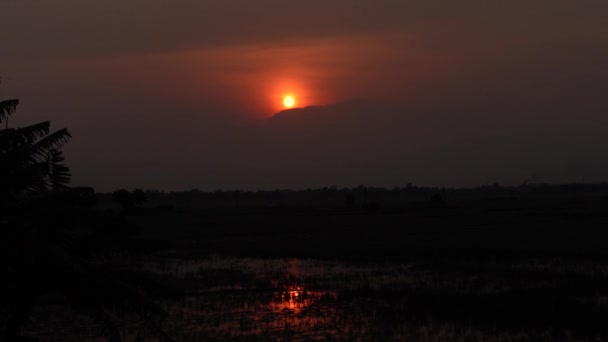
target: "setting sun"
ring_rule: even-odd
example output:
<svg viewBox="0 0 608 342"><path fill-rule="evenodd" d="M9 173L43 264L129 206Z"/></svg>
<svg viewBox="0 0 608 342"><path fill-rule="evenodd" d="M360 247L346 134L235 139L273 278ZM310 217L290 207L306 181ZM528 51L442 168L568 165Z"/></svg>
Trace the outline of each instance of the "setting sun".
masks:
<svg viewBox="0 0 608 342"><path fill-rule="evenodd" d="M294 106L295 104L295 99L291 96L286 96L283 101L284 106L288 108L290 108Z"/></svg>

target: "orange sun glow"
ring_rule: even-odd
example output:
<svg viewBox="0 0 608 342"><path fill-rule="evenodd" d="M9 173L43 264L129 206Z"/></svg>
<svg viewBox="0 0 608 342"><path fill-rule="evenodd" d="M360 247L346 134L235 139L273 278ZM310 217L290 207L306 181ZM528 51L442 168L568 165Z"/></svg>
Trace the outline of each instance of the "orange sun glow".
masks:
<svg viewBox="0 0 608 342"><path fill-rule="evenodd" d="M290 96L285 96L283 100L283 103L285 107L290 108L294 106L295 105L295 101L294 97Z"/></svg>

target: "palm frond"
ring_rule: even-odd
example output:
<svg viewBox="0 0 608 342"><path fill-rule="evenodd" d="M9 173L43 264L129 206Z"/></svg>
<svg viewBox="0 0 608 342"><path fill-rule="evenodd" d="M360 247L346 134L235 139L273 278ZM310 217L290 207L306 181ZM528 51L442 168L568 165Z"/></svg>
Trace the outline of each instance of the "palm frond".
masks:
<svg viewBox="0 0 608 342"><path fill-rule="evenodd" d="M50 121L41 122L36 124L21 128L17 129L15 133L19 135L25 142L30 143L34 143L36 140L44 138L49 133L50 129Z"/></svg>
<svg viewBox="0 0 608 342"><path fill-rule="evenodd" d="M33 149L33 155L40 157L46 157L51 150L60 148L66 143L70 140L71 136L67 129L64 128L49 135L34 144Z"/></svg>
<svg viewBox="0 0 608 342"><path fill-rule="evenodd" d="M49 132L50 126L50 122L46 121L19 129L6 129L0 130L0 152L8 151L16 148L22 145L35 143L36 141L45 137Z"/></svg>
<svg viewBox="0 0 608 342"><path fill-rule="evenodd" d="M71 174L69 169L66 165L62 163L64 159L61 151L57 150L52 150L49 156L49 167L50 171L49 176L50 184L51 188L55 191L66 190L71 179Z"/></svg>
<svg viewBox="0 0 608 342"><path fill-rule="evenodd" d="M19 103L19 99L10 99L12 100L8 100L0 101L0 122L7 118L13 113L14 113Z"/></svg>

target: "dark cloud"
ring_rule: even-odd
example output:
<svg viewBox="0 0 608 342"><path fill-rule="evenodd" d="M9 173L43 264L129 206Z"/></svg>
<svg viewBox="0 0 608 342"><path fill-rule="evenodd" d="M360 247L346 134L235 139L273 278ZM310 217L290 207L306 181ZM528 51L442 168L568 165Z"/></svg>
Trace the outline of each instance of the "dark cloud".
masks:
<svg viewBox="0 0 608 342"><path fill-rule="evenodd" d="M35 0L5 1L0 6L4 17L0 34L4 56L37 58L54 56L99 55L160 51L241 44L257 44L273 42L293 42L294 40L386 32L404 31L422 35L442 27L448 32L455 25L468 25L489 35L502 32L503 37L514 34L546 37L550 31L566 31L570 28L585 25L604 31L604 15L608 9L604 1L580 0L575 3L569 0L493 1L471 0L460 1L344 0L317 0L299 1L263 0L253 1L231 0L189 0L171 1L163 0L97 1L65 0L43 1Z"/></svg>

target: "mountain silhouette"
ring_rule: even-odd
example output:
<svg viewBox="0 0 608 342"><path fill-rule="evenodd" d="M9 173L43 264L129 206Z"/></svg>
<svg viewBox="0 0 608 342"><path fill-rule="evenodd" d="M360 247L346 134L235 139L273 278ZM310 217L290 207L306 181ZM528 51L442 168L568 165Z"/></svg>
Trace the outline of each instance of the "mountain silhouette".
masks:
<svg viewBox="0 0 608 342"><path fill-rule="evenodd" d="M350 100L333 104L289 109L278 112L267 120L270 125L299 125L300 129L304 127L311 127L328 125L332 125L348 127L355 123L359 124L363 122L371 123L376 122L384 122L388 120L401 120L404 118L403 109L365 100Z"/></svg>
<svg viewBox="0 0 608 342"><path fill-rule="evenodd" d="M420 130L424 122L403 108L393 107L389 105L360 100L353 100L321 106L313 106L284 110L267 119L265 127L274 136L281 136L288 140L304 138L308 140L312 138L324 141L326 148L347 141L351 144L371 144L375 145L384 141L393 142L396 137L403 137L406 132L412 139L412 134Z"/></svg>
<svg viewBox="0 0 608 342"><path fill-rule="evenodd" d="M408 156L420 152L425 122L407 110L389 105L361 100L352 100L333 104L284 110L269 118L260 129L257 141L253 143L258 147L260 157L273 173L273 179L281 179L281 183L288 184L298 181L304 173L308 182L301 186L321 184L356 185L369 181L378 184L401 184L400 179L408 179L403 173L409 163Z"/></svg>
<svg viewBox="0 0 608 342"><path fill-rule="evenodd" d="M302 174L293 172L297 170L306 174L307 184L335 184L356 185L364 182L386 186L403 183L410 180L432 185L452 184L461 185L499 182L516 185L531 174L543 174L552 170L558 181L572 179L580 172L576 158L572 157L573 166L565 169L555 163L564 152L574 156L575 146L564 146L557 131L548 127L533 126L524 118L502 113L500 108L486 108L422 110L360 100L352 100L333 104L284 110L267 119L249 146L251 156L257 155L273 174L273 179L281 179L281 184L290 184L302 178ZM503 119L500 124L488 119L498 115Z"/></svg>

